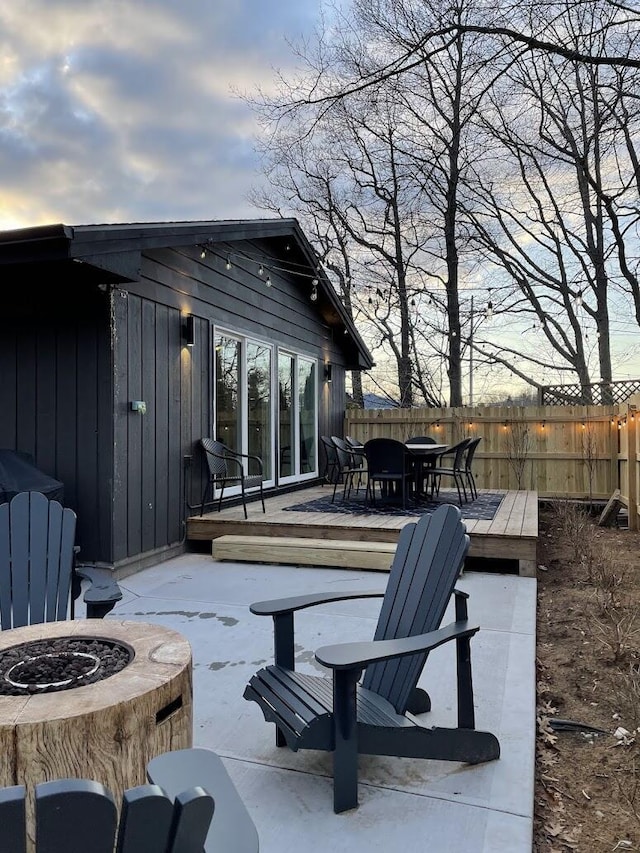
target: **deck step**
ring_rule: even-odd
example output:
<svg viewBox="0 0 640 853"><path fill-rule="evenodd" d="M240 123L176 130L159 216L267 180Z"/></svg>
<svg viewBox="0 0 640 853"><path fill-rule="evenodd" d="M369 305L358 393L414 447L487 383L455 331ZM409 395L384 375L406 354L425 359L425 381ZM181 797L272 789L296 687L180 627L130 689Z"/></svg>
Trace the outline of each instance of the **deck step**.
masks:
<svg viewBox="0 0 640 853"><path fill-rule="evenodd" d="M212 540L212 555L215 560L262 562L266 563L341 567L346 568L389 571L396 548L396 543L358 541L352 540L332 540L313 538L245 535L235 535L227 534Z"/></svg>

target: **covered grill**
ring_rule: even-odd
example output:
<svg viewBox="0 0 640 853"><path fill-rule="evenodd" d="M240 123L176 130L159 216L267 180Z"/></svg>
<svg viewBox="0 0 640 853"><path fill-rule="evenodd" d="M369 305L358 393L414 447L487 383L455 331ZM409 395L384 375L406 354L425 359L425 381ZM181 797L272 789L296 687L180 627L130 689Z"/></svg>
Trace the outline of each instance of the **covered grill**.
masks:
<svg viewBox="0 0 640 853"><path fill-rule="evenodd" d="M33 491L42 493L49 499L64 503L64 484L41 471L35 466L33 458L27 453L6 449L0 449L0 503L9 502L18 492Z"/></svg>

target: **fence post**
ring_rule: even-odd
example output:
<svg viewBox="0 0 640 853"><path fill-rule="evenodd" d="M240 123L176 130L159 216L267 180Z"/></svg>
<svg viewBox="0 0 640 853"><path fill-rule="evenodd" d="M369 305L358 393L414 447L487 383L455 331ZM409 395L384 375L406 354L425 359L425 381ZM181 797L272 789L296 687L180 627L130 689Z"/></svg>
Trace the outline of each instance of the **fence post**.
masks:
<svg viewBox="0 0 640 853"><path fill-rule="evenodd" d="M630 530L638 530L638 458L637 435L637 412L636 407L640 401L640 395L634 395L627 403L627 423L628 487L628 522Z"/></svg>

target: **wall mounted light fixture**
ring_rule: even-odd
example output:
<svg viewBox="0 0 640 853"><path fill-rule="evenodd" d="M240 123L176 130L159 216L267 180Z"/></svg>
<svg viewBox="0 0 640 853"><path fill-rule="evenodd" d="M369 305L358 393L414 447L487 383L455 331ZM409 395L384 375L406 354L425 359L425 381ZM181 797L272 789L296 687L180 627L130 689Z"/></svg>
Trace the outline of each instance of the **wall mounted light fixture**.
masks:
<svg viewBox="0 0 640 853"><path fill-rule="evenodd" d="M329 383L332 382L332 363L326 363L324 367L324 380Z"/></svg>
<svg viewBox="0 0 640 853"><path fill-rule="evenodd" d="M193 347L195 343L195 317L189 313L185 319L182 330L184 343L189 347Z"/></svg>

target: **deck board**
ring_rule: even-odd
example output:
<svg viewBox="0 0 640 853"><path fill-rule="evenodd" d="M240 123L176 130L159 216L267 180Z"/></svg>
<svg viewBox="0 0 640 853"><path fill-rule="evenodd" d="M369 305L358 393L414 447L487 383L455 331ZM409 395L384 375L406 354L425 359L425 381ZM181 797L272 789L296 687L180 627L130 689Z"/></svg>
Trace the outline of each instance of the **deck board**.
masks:
<svg viewBox="0 0 640 853"><path fill-rule="evenodd" d="M248 502L248 520L244 519L242 506L223 506L222 510L190 517L187 523L187 538L193 540L210 540L228 534L280 537L306 537L336 540L374 542L397 542L400 531L406 523L416 520L416 516L402 515L321 513L285 511L287 507L327 495L328 487L314 486L307 489L265 497L265 514L258 501ZM518 560L521 574L533 574L535 570L538 529L538 496L535 491L506 491L503 500L493 520L465 519L471 542L470 556L488 559ZM336 496L336 503L342 499Z"/></svg>

